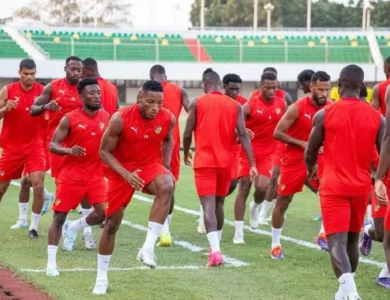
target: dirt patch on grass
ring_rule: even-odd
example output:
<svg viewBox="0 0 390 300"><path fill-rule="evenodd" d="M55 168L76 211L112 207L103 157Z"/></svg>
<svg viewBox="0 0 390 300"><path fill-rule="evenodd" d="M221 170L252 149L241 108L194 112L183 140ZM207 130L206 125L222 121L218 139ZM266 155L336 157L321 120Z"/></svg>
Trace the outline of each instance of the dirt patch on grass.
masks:
<svg viewBox="0 0 390 300"><path fill-rule="evenodd" d="M25 282L12 272L6 269L0 265L0 300L53 300L44 292L35 287L30 284Z"/></svg>

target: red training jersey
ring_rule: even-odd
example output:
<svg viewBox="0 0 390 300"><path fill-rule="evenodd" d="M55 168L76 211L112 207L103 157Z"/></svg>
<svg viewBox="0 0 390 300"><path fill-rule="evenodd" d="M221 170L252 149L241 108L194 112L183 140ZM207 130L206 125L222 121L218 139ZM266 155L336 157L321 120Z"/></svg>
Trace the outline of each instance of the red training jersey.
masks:
<svg viewBox="0 0 390 300"><path fill-rule="evenodd" d="M382 115L385 116L386 114L386 98L385 100L386 92L389 85L390 87L390 78L386 80L379 84L378 88L379 104L379 109Z"/></svg>
<svg viewBox="0 0 390 300"><path fill-rule="evenodd" d="M99 154L100 143L104 132L108 126L109 114L103 110L98 110L94 116L89 116L82 108L71 111L65 115L68 119L70 127L69 128L69 134L63 142L63 146L70 148L77 145L86 149L86 156L73 156L67 155L63 157L60 168L60 172L56 183L66 183L70 182L83 183L98 181L104 177L102 163Z"/></svg>
<svg viewBox="0 0 390 300"><path fill-rule="evenodd" d="M182 108L182 89L178 86L174 84L165 81L161 83L163 87L163 102L162 106L170 111L174 116L176 120L176 124L173 133L173 137L174 145L180 145L180 136L179 119Z"/></svg>
<svg viewBox="0 0 390 300"><path fill-rule="evenodd" d="M49 120L47 137L50 143L53 134L60 122L62 118L65 114L81 107L82 103L80 99L78 94L77 85L72 85L68 82L66 78L61 78L63 79L58 79L51 82L52 94L50 101L56 100L61 109L59 112L49 111Z"/></svg>
<svg viewBox="0 0 390 300"><path fill-rule="evenodd" d="M251 141L254 154L256 156L268 155L273 153L276 142L273 136L276 126L286 110L287 105L285 100L281 98L275 97L270 101L265 100L261 95L251 98L248 102L250 113L246 121L246 127L254 132L254 139ZM243 156L246 154L242 152L241 155Z"/></svg>
<svg viewBox="0 0 390 300"><path fill-rule="evenodd" d="M195 148L194 169L198 168L223 167L231 167L234 156L234 148L236 145L236 127L239 107L237 102L229 97L219 92L211 92L202 96L197 99L196 111L195 144Z"/></svg>
<svg viewBox="0 0 390 300"><path fill-rule="evenodd" d="M293 125L287 130L287 134L294 138L304 141L308 141L312 128L312 123L314 116L318 111L325 106L317 106L313 104L310 96L308 96L299 100L292 105L297 105L298 113L298 117L295 121ZM287 144L284 153L282 161L286 164L295 164L304 163L304 149L298 145ZM325 105L332 103L329 99Z"/></svg>
<svg viewBox="0 0 390 300"><path fill-rule="evenodd" d="M118 99L118 91L116 86L107 80L104 79L100 77L97 78L101 92L101 104L104 110L108 112L110 117L117 111Z"/></svg>
<svg viewBox="0 0 390 300"><path fill-rule="evenodd" d="M0 147L7 150L20 152L31 151L38 145L43 145L41 140L43 129L43 115L37 118L30 115L30 110L36 98L40 96L43 90L44 86L38 83L34 82L32 87L29 91L25 91L22 87L20 82L15 82L6 86L7 88L8 100L18 101L17 107L6 113L3 119L3 124L0 139Z"/></svg>
<svg viewBox="0 0 390 300"><path fill-rule="evenodd" d="M116 147L113 152L114 157L128 170L138 168L142 169L142 166L154 163L162 163L162 144L168 133L171 125L172 117L171 112L164 108L162 108L154 119L145 119L141 114L139 104L133 104L120 109L119 113L122 119L123 125L123 130L120 136ZM113 176L122 180L122 178L112 170L107 173L108 177Z"/></svg>
<svg viewBox="0 0 390 300"><path fill-rule="evenodd" d="M368 195L370 191L371 179L370 167L373 159L373 150L381 124L381 118L380 113L366 103L357 98L341 98L340 100L325 108L324 131L324 169L320 189L321 193L325 194L351 196L361 196Z"/></svg>
<svg viewBox="0 0 390 300"><path fill-rule="evenodd" d="M237 98L233 100L236 100L240 105L244 105L247 101L247 98L244 97L238 94L236 97Z"/></svg>

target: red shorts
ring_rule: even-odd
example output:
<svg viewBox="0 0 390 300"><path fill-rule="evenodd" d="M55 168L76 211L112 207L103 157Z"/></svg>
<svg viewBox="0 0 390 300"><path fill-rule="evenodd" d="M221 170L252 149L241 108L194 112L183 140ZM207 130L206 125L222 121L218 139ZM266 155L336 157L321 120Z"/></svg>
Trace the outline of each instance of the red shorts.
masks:
<svg viewBox="0 0 390 300"><path fill-rule="evenodd" d="M283 155L285 147L286 147L284 143L280 142L276 142L276 143L273 154L272 161L272 166L280 167L281 166L281 162Z"/></svg>
<svg viewBox="0 0 390 300"><path fill-rule="evenodd" d="M222 197L228 194L231 181L231 167L225 168L221 167L219 168L200 168L194 169L195 184L199 198L200 197L213 195Z"/></svg>
<svg viewBox="0 0 390 300"><path fill-rule="evenodd" d="M45 158L44 151L43 147L40 147L32 149L27 153L19 153L15 151L9 152L11 151L3 150L0 159L0 181L8 181L13 179L17 179L21 178L23 173L31 174L31 173L39 171L46 172L46 163Z"/></svg>
<svg viewBox="0 0 390 300"><path fill-rule="evenodd" d="M374 186L371 186L371 191L370 195L371 203L371 209L372 217L375 218L385 218L387 209L387 206L380 206L378 202L375 193Z"/></svg>
<svg viewBox="0 0 390 300"><path fill-rule="evenodd" d="M180 170L180 143L175 143L177 144L174 144L171 162L170 169L171 167L171 172L174 177L176 181L179 180Z"/></svg>
<svg viewBox="0 0 390 300"><path fill-rule="evenodd" d="M49 155L50 159L51 175L54 178L58 177L61 168L61 164L62 162L63 156L60 156L50 152Z"/></svg>
<svg viewBox="0 0 390 300"><path fill-rule="evenodd" d="M325 231L327 235L338 233L347 232L359 233L362 228L367 208L369 195L359 196L324 195L320 193L320 197L321 209Z"/></svg>
<svg viewBox="0 0 390 300"><path fill-rule="evenodd" d="M104 178L101 179L101 180L90 183L83 184L71 183L60 183L56 185L56 197L53 203L52 207L53 211L67 213L72 210L77 208L78 206L84 198L88 198L87 199L91 205L99 204L100 203L104 203L104 196L106 185Z"/></svg>
<svg viewBox="0 0 390 300"><path fill-rule="evenodd" d="M307 177L307 169L305 163L300 163L292 165L281 164L280 178L278 190L278 195L284 196L288 196L302 191Z"/></svg>
<svg viewBox="0 0 390 300"><path fill-rule="evenodd" d="M257 155L255 156L256 166L258 170L259 175L262 175L271 178L272 174L272 166L273 154L263 155ZM240 160L240 164L238 173L238 177L246 177L250 176L250 165L248 159L245 157L241 157Z"/></svg>
<svg viewBox="0 0 390 300"><path fill-rule="evenodd" d="M129 183L124 180L120 180L115 177L108 179L107 185L105 193L106 211L107 216L113 215L121 209L126 207L130 202L135 191ZM171 173L163 166L157 163L152 163L152 164L130 170L130 172L134 171L139 168L142 171L137 174L144 181L144 185L147 189L147 187L157 176L162 175L169 175L173 177ZM146 189L142 192L150 194Z"/></svg>

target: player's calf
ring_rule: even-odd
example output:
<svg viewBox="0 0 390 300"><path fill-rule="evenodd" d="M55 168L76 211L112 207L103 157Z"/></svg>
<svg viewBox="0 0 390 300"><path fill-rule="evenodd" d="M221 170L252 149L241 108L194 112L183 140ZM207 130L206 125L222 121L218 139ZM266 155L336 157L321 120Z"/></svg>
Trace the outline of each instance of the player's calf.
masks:
<svg viewBox="0 0 390 300"><path fill-rule="evenodd" d="M244 237L244 230L243 232L244 224L244 218L246 206L246 201L248 197L251 187L251 182L249 177L241 177L239 180L239 187L237 196L236 196L234 212L235 212L235 233L233 241L234 244L245 244Z"/></svg>
<svg viewBox="0 0 390 300"><path fill-rule="evenodd" d="M31 219L31 224L29 230L29 235L31 239L38 239L38 227L41 216L42 209L44 200L44 182L45 172L39 171L30 173L30 178L31 184L33 191L33 201Z"/></svg>

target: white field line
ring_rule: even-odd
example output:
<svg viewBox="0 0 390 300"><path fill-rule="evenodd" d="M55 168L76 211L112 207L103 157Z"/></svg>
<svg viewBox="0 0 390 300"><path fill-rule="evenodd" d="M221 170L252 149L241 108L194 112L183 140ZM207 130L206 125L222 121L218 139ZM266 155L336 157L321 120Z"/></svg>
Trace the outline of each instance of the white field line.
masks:
<svg viewBox="0 0 390 300"><path fill-rule="evenodd" d="M287 241L301 246L318 250L321 250L319 246L316 244L309 242L282 235L281 240ZM386 265L383 263L362 257L360 257L359 260L360 262L376 266L382 268ZM185 208L175 205L174 209L194 216L200 216L200 212L190 209ZM251 232L262 235L271 236L271 232L259 229L252 229L250 226L246 225L243 228ZM153 200L147 197L137 194L136 193L133 197L141 201L149 203L153 203ZM234 222L225 219L224 223L234 227Z"/></svg>
<svg viewBox="0 0 390 300"><path fill-rule="evenodd" d="M200 247L185 241L182 241L176 240L174 238L173 242L174 244L187 249L191 251L192 252L198 252L207 251L207 249ZM247 266L250 264L234 258L223 255L224 259L224 262L229 264L234 267L238 267ZM147 232L148 228L144 226L138 224L134 224L128 221L122 220L122 224L126 225L135 229L136 229Z"/></svg>
<svg viewBox="0 0 390 300"><path fill-rule="evenodd" d="M189 265L186 265L182 266L157 266L154 270L196 270L202 269L206 268L202 266ZM109 268L109 271L144 271L153 270L145 266L140 266L140 267L118 268ZM59 271L62 272L95 272L98 270L95 268L81 268L61 269L60 267ZM35 273L45 273L47 269L20 269L20 271L24 272Z"/></svg>

